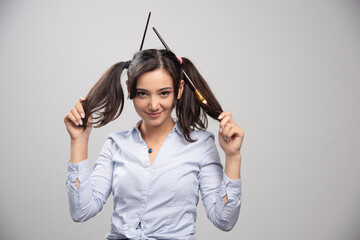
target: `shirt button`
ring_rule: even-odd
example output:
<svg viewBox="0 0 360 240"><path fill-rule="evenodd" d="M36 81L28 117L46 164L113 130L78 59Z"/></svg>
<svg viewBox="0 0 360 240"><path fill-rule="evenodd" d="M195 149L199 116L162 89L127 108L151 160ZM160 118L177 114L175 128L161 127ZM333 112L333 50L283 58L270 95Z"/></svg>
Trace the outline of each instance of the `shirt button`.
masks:
<svg viewBox="0 0 360 240"><path fill-rule="evenodd" d="M143 196L146 196L147 194L144 190L142 193Z"/></svg>
<svg viewBox="0 0 360 240"><path fill-rule="evenodd" d="M146 170L146 172L147 174L150 170L148 167Z"/></svg>
<svg viewBox="0 0 360 240"><path fill-rule="evenodd" d="M232 188L230 187L226 187L226 190L230 190Z"/></svg>

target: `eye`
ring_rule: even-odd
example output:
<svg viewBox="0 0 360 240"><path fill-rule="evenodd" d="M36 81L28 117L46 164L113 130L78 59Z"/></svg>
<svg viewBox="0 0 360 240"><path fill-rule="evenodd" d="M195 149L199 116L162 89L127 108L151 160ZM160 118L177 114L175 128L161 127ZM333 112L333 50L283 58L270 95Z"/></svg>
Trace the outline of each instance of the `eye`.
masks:
<svg viewBox="0 0 360 240"><path fill-rule="evenodd" d="M162 96L167 96L171 94L171 91L164 91L159 94Z"/></svg>
<svg viewBox="0 0 360 240"><path fill-rule="evenodd" d="M138 96L143 97L147 95L147 93L142 91L137 91L136 94Z"/></svg>

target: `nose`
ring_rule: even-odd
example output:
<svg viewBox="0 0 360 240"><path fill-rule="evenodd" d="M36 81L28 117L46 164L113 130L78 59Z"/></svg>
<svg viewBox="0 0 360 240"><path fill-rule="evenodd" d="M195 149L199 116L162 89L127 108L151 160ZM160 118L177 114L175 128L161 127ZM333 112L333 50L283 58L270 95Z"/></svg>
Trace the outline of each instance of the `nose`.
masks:
<svg viewBox="0 0 360 240"><path fill-rule="evenodd" d="M150 98L149 105L149 109L154 112L156 112L159 108L159 99L155 96L151 96Z"/></svg>

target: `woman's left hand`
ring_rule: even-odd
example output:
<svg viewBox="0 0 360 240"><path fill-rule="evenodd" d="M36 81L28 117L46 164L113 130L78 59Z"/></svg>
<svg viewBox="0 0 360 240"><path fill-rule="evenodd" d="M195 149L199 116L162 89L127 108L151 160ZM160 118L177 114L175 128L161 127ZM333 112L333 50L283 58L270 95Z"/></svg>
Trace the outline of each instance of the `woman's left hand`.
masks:
<svg viewBox="0 0 360 240"><path fill-rule="evenodd" d="M231 157L240 155L240 151L244 136L244 132L235 122L232 118L232 116L231 112L222 112L219 116L220 124L219 135L219 143L221 148L222 148L225 153L227 157Z"/></svg>

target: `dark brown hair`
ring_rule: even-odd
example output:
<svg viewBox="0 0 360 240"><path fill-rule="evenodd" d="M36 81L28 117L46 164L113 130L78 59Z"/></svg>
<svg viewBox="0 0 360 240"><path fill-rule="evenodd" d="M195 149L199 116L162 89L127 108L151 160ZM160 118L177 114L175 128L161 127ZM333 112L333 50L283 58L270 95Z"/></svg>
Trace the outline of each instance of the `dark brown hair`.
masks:
<svg viewBox="0 0 360 240"><path fill-rule="evenodd" d="M136 98L136 87L138 79L142 74L159 69L163 69L167 71L173 79L174 91L174 106L176 106L176 113L178 120L178 124L181 128L186 140L191 142L195 141L190 136L191 132L196 129L206 130L208 124L206 112L215 120L223 110L204 79L190 60L186 58L182 58L183 62L181 65L176 56L171 51L165 50L148 49L136 53L133 58L130 64L127 72L130 91L130 99ZM120 80L126 62L120 62L115 64L106 71L100 79L91 89L83 103L84 110L86 114L84 121L84 129L86 126L88 116L92 114L94 118L93 124L97 127L103 126L119 117L123 109L124 103L124 94ZM186 72L208 103L208 105L203 105L197 100L193 91L186 83L184 87L181 99L177 99L180 82L183 77L182 68Z"/></svg>

